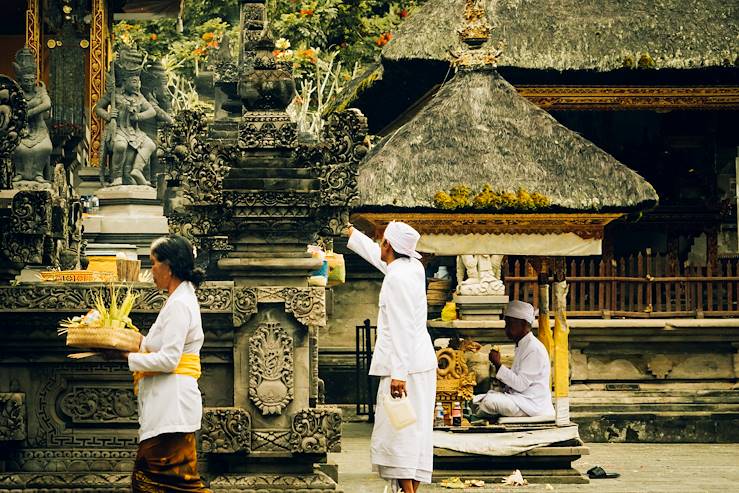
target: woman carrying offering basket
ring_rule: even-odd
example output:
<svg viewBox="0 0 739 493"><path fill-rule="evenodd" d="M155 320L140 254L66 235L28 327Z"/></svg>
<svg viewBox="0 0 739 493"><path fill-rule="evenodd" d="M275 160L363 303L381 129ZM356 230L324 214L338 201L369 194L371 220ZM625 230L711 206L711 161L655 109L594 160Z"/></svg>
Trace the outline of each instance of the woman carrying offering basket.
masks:
<svg viewBox="0 0 739 493"><path fill-rule="evenodd" d="M201 374L199 353L204 339L200 310L195 290L204 278L204 272L194 268L194 251L189 241L178 234L156 239L151 246L152 275L157 288L166 290L169 295L156 320L141 343L140 352L119 352L128 362L129 369L134 373L134 392L138 395L139 429L139 446L132 476L132 489L133 493L154 491L171 492L209 492L197 472L195 431L201 427L202 402L197 380Z"/></svg>

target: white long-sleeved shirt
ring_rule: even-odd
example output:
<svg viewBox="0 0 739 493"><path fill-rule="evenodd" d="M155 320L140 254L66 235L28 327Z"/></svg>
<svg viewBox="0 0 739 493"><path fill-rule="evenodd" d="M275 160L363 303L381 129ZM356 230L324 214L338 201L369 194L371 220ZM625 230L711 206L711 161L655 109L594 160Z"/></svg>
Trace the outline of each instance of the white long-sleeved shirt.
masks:
<svg viewBox="0 0 739 493"><path fill-rule="evenodd" d="M158 372L162 374L141 379L138 390L139 436L140 441L165 433L183 432L188 433L200 429L202 414L202 399L196 379L190 376L171 373L177 366L183 353L199 354L204 340L200 310L194 287L191 282L182 282L167 299L156 320L141 344L141 352L129 354L128 363L130 371Z"/></svg>
<svg viewBox="0 0 739 493"><path fill-rule="evenodd" d="M517 343L514 352L514 361L511 369L503 365L497 371L496 378L507 386L505 391L524 413L530 416L543 416L554 415L550 386L550 361L545 346L530 332Z"/></svg>
<svg viewBox="0 0 739 493"><path fill-rule="evenodd" d="M424 266L415 258L399 258L389 264L382 261L379 245L359 231L354 230L348 242L348 248L361 256L385 275L379 297L379 311L377 321L377 336L369 374L377 376L389 376L393 379L406 381L408 374L437 369L437 360L431 339L427 329L427 306Z"/></svg>

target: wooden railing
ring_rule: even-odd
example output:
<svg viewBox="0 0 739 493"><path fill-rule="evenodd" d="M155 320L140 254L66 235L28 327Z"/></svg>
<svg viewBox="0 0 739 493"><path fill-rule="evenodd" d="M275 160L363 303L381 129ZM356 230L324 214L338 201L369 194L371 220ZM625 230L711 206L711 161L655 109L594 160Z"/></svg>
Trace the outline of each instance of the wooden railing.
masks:
<svg viewBox="0 0 739 493"><path fill-rule="evenodd" d="M567 259L566 272L569 287L568 300L568 316L608 318L617 317L661 318L668 317L718 317L739 316L739 258L719 259L714 267L682 266L670 261L666 255L640 254L607 262L598 257ZM504 261L502 268L508 295L513 299L528 301L538 308L538 287L534 271L527 259L510 257Z"/></svg>

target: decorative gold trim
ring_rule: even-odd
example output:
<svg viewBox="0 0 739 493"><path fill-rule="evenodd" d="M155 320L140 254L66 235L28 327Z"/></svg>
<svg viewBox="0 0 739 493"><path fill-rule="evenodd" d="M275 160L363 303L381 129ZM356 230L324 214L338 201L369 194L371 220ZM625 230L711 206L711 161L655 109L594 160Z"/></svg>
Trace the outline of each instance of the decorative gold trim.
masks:
<svg viewBox="0 0 739 493"><path fill-rule="evenodd" d="M560 213L503 214L467 213L373 213L367 212L353 214L350 221L360 229L373 232L379 237L389 222L395 220L404 222L414 227L419 233L426 234L543 234L574 233L583 238L602 239L604 226L622 216L622 213Z"/></svg>
<svg viewBox="0 0 739 493"><path fill-rule="evenodd" d="M515 87L519 94L545 110L616 110L623 109L640 110L655 109L659 110L680 109L715 109L734 110L739 109L739 86L698 86L692 87L620 86L554 86L523 85Z"/></svg>
<svg viewBox="0 0 739 493"><path fill-rule="evenodd" d="M36 73L37 80L41 80L42 67L41 46L41 36L39 12L39 0L27 0L26 21L26 37L25 44L32 52L36 61L37 72Z"/></svg>
<svg viewBox="0 0 739 493"><path fill-rule="evenodd" d="M107 17L105 0L93 0L91 14L90 41L89 55L88 104L90 126L89 161L91 166L99 166L99 154L104 125L103 120L95 114L94 107L105 91L105 82L107 66Z"/></svg>

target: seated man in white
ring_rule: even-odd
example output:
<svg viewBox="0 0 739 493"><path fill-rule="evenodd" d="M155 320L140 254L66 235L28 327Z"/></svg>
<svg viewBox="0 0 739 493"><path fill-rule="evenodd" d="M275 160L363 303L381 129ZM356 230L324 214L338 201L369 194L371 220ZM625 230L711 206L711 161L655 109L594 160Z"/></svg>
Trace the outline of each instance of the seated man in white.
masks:
<svg viewBox="0 0 739 493"><path fill-rule="evenodd" d="M509 303L504 314L506 336L516 343L512 368L502 365L500 353L493 349L489 355L490 362L495 366L496 372L492 375L505 385L503 392L493 391L475 396L472 403L477 405L476 413L480 415L521 417L526 416L554 416L550 386L550 360L546 349L530 330L535 317L534 309L531 304L515 300Z"/></svg>

